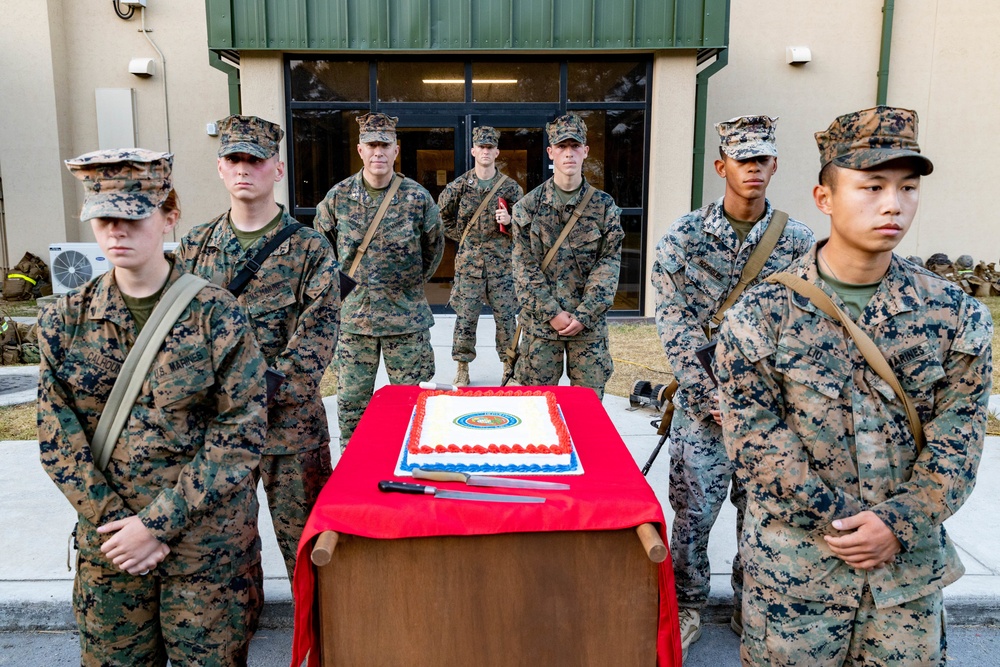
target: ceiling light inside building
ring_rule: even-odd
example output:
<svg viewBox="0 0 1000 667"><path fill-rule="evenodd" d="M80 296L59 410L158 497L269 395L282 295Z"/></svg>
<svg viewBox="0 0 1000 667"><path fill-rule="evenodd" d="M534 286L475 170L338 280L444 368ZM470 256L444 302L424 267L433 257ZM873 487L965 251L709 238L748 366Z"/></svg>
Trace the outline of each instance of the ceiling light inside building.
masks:
<svg viewBox="0 0 1000 667"><path fill-rule="evenodd" d="M472 84L514 84L518 83L518 79L473 79ZM421 81L426 84L465 84L465 79L425 79Z"/></svg>

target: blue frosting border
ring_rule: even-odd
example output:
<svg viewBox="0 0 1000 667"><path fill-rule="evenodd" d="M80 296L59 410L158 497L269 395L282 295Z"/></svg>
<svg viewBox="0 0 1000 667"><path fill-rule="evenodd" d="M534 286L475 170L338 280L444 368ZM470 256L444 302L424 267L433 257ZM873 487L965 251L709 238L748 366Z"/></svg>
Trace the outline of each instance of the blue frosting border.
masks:
<svg viewBox="0 0 1000 667"><path fill-rule="evenodd" d="M401 456L398 466L398 470L409 472L418 467L425 470L473 473L506 473L529 474L561 474L579 472L581 468L575 445L572 447L570 463L562 465L509 465L505 466L469 464L413 464L409 462L408 451L408 444L413 423L415 418L416 408L414 408L404 438ZM557 406L561 418L565 421L561 408Z"/></svg>

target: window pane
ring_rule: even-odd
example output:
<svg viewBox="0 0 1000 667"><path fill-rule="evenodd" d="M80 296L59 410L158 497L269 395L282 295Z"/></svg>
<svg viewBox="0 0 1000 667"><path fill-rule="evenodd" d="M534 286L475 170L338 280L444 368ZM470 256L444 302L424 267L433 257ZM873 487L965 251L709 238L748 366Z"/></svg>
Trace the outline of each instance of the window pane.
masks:
<svg viewBox="0 0 1000 667"><path fill-rule="evenodd" d="M463 102L465 98L465 65L460 62L406 62L391 61L378 63L378 97L381 102Z"/></svg>
<svg viewBox="0 0 1000 667"><path fill-rule="evenodd" d="M314 207L320 202L332 186L361 169L361 161L356 149L359 137L359 127L355 119L366 111L340 111L336 110L308 111L293 111L292 141L294 145L295 205L299 207Z"/></svg>
<svg viewBox="0 0 1000 667"><path fill-rule="evenodd" d="M365 102L369 101L369 66L367 62L332 61L318 60L294 61L290 61L291 90L292 101L322 101Z"/></svg>
<svg viewBox="0 0 1000 667"><path fill-rule="evenodd" d="M644 102L646 98L646 83L647 62L579 62L569 61L568 66L568 101L574 102L589 101L622 102L629 101Z"/></svg>
<svg viewBox="0 0 1000 667"><path fill-rule="evenodd" d="M473 75L473 101L478 102L529 103L534 102L559 102L559 62L475 62L472 69Z"/></svg>
<svg viewBox="0 0 1000 667"><path fill-rule="evenodd" d="M622 248L621 269L618 288L612 310L640 310L641 306L640 300L642 279L642 236L641 232L642 222L641 215L621 215L621 222L625 232L625 237Z"/></svg>
<svg viewBox="0 0 1000 667"><path fill-rule="evenodd" d="M641 207L644 181L643 156L645 125L645 112L641 110L609 110L605 111L576 111L587 122L589 155L584 164L584 174L588 181L612 195L620 207Z"/></svg>

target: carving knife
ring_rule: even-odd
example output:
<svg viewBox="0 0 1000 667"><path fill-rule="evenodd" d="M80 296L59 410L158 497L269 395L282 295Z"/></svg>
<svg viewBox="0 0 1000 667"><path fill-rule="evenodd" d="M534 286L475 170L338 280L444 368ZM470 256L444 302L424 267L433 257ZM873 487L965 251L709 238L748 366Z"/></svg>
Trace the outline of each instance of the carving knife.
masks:
<svg viewBox="0 0 1000 667"><path fill-rule="evenodd" d="M552 490L566 490L570 488L569 484L532 480L526 480L514 478L484 476L458 472L453 472L426 470L415 468L410 471L415 479L423 479L440 482L445 481L461 482L471 486L517 488Z"/></svg>
<svg viewBox="0 0 1000 667"><path fill-rule="evenodd" d="M440 490L435 487L423 485L383 480L378 483L379 490L383 492L395 492L432 495L436 498L498 502L527 503L545 503L545 497L510 495L462 491L450 491Z"/></svg>

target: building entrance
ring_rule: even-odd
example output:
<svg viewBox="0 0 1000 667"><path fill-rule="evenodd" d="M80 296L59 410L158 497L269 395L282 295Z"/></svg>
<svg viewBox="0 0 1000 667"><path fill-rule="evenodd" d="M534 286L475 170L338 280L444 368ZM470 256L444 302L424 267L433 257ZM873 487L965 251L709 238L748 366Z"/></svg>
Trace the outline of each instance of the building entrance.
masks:
<svg viewBox="0 0 1000 667"><path fill-rule="evenodd" d="M590 155L583 168L586 181L610 193L622 210L622 224L626 233L622 256L622 270L614 307L617 314L640 314L647 182L646 177L649 97L646 83L651 74L651 60L609 58L601 62L568 60L417 61L390 59L376 61L296 60L289 56L287 64L289 148L288 175L293 215L305 224L311 223L317 205L331 186L361 169L356 118L373 110L398 117L397 134L401 146L396 170L418 181L437 199L446 184L474 166L470 153L472 129L485 124L501 130L499 168L529 192L552 175L552 167L546 153L545 123L569 111L580 114L587 124ZM433 310L445 313L454 273L455 241L448 240L445 255L427 290Z"/></svg>

